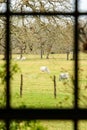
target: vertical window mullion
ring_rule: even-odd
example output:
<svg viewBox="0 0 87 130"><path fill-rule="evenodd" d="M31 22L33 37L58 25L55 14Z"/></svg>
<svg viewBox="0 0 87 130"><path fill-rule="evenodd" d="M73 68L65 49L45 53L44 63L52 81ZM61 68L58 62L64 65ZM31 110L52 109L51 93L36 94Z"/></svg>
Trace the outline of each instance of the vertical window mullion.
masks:
<svg viewBox="0 0 87 130"><path fill-rule="evenodd" d="M9 0L7 0L7 6L6 19L6 44L5 42L6 46L6 54L5 52L6 56L6 107L8 115L9 115L10 109L9 111L10 105L10 22L9 21L10 17L9 4ZM9 130L10 129L9 126L10 126L9 117L8 118L6 121L6 129Z"/></svg>
<svg viewBox="0 0 87 130"><path fill-rule="evenodd" d="M77 117L78 108L78 0L76 0L75 3L75 26L74 39L74 46L75 60L75 67L74 72L75 78L74 83L75 83L74 87L76 87L74 89L75 93L74 91L75 95L74 94L75 98L75 113L76 115ZM78 118L76 117L76 119L74 119L74 130L75 130L79 129L77 128L78 124L77 125L78 121Z"/></svg>
<svg viewBox="0 0 87 130"><path fill-rule="evenodd" d="M6 78L6 97L7 95L6 99L7 98L6 102L6 106L8 110L10 106L10 27L9 23L10 25L9 18L9 4L8 0L7 1L7 6L6 19L6 73L7 71L6 75L7 73Z"/></svg>
<svg viewBox="0 0 87 130"><path fill-rule="evenodd" d="M75 52L75 73L74 71L75 77L75 107L77 110L78 106L78 13L76 11L75 22L75 41L74 42L75 46L74 44L75 50L74 54Z"/></svg>

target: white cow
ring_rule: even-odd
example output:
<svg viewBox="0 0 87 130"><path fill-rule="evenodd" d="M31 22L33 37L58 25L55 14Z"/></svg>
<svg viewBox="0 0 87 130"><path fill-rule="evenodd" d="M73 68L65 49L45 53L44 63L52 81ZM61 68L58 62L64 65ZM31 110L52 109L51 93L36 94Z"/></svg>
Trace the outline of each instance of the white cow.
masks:
<svg viewBox="0 0 87 130"><path fill-rule="evenodd" d="M50 73L50 72L47 66L41 66L40 69L40 71L48 73Z"/></svg>
<svg viewBox="0 0 87 130"><path fill-rule="evenodd" d="M22 61L27 59L26 58L26 57L23 56L21 59Z"/></svg>
<svg viewBox="0 0 87 130"><path fill-rule="evenodd" d="M69 73L60 73L59 78L59 80L65 79L69 79Z"/></svg>
<svg viewBox="0 0 87 130"><path fill-rule="evenodd" d="M22 58L19 56L18 56L14 59L17 60L22 60L20 61L26 60L26 57L23 56Z"/></svg>
<svg viewBox="0 0 87 130"><path fill-rule="evenodd" d="M20 56L18 56L14 59L16 60L20 60Z"/></svg>

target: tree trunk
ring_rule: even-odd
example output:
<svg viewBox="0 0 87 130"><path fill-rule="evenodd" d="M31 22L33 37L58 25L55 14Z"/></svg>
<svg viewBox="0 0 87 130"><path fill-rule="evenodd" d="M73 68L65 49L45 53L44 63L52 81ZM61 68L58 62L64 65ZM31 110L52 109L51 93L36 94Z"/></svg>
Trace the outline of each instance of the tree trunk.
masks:
<svg viewBox="0 0 87 130"><path fill-rule="evenodd" d="M47 53L46 59L49 59L49 53Z"/></svg>
<svg viewBox="0 0 87 130"><path fill-rule="evenodd" d="M45 44L41 44L41 60L43 58L44 50L44 46L43 45Z"/></svg>
<svg viewBox="0 0 87 130"><path fill-rule="evenodd" d="M5 50L3 60L6 60L7 59L7 55ZM12 54L10 50L9 52L9 58L11 61L12 58Z"/></svg>
<svg viewBox="0 0 87 130"><path fill-rule="evenodd" d="M21 47L21 51L20 49L21 52L20 53L20 57L21 59L23 55L23 51Z"/></svg>
<svg viewBox="0 0 87 130"><path fill-rule="evenodd" d="M43 50L41 46L41 60L43 57Z"/></svg>
<svg viewBox="0 0 87 130"><path fill-rule="evenodd" d="M75 60L75 51L73 49L73 53L72 56L73 54L72 60Z"/></svg>
<svg viewBox="0 0 87 130"><path fill-rule="evenodd" d="M51 51L52 45L49 45L47 49L47 54L46 59L49 59L49 55Z"/></svg>

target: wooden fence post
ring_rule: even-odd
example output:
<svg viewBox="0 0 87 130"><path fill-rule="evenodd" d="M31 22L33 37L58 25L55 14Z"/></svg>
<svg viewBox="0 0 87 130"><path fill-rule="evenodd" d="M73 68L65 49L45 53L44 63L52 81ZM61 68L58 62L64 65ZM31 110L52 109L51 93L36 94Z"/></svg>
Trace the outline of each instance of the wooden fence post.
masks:
<svg viewBox="0 0 87 130"><path fill-rule="evenodd" d="M56 76L54 74L54 81L53 79L54 83L54 98L56 98Z"/></svg>
<svg viewBox="0 0 87 130"><path fill-rule="evenodd" d="M67 52L67 60L69 60L69 52Z"/></svg>
<svg viewBox="0 0 87 130"><path fill-rule="evenodd" d="M20 97L22 97L22 93L23 87L23 75L21 73L21 77L20 88Z"/></svg>

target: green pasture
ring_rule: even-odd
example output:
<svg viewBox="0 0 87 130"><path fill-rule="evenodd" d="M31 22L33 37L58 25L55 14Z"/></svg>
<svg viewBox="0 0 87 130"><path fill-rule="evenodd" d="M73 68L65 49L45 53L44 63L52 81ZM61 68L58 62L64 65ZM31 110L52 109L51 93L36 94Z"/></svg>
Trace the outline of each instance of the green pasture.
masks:
<svg viewBox="0 0 87 130"><path fill-rule="evenodd" d="M66 55L58 54L60 55L51 55L49 60L44 58L42 59L41 60L39 56L28 56L26 60L24 61L12 61L17 63L21 70L22 71L14 75L14 79L11 82L11 105L12 107L16 107L37 108L71 108L74 106L73 85L71 79L62 81L59 81L59 74L62 72L69 72L71 76L72 74L73 76L74 68L74 64L72 60L67 61L66 59ZM50 74L39 71L41 66L46 66L49 68L50 72ZM21 77L21 73L23 76L23 86L22 97L20 97L20 89ZM54 96L54 84L53 79L55 74L56 78L56 93L57 95L55 100ZM14 55L13 60L15 57Z"/></svg>
<svg viewBox="0 0 87 130"><path fill-rule="evenodd" d="M51 54L49 59L46 59L45 56L41 60L39 55L24 55L26 58L26 60L22 61L18 60L18 61L14 59L18 56L17 55L13 55L12 58L12 63L17 63L20 69L20 71L14 75L13 79L11 81L10 92L10 96L11 98L10 103L12 108L73 108L74 106L74 87L73 83L74 75L74 62L72 59L71 61L72 57L70 54L70 60L67 60L67 58L66 54ZM86 73L87 67L87 54L81 53L79 55L79 66L78 70L79 74L79 86L78 91L79 89L79 97L78 99L79 107L83 108L87 108L87 71ZM41 123L45 128L49 128L46 130L73 130L74 124L73 126L73 121L40 121L40 125ZM67 80L65 80L59 81L59 74L62 72L67 72L70 74L70 78ZM87 122L85 121L80 121L78 125L79 126L78 130L86 130L87 128ZM39 71L41 66L46 66L49 68L50 72L50 74ZM23 85L22 96L20 96L20 91L21 77L21 73L23 76ZM56 99L54 96L54 84L53 80L54 74L56 77ZM4 84L1 84L1 80L0 82L0 100L2 99ZM0 56L0 65L2 65L4 61L2 60L2 56ZM19 126L20 127L24 127L22 126L26 124L23 121ZM0 102L0 106L3 107L1 103Z"/></svg>
<svg viewBox="0 0 87 130"><path fill-rule="evenodd" d="M40 59L40 55L24 55L26 58L27 59L23 61L19 60L15 60L18 55L13 55L12 58L12 63L17 64L19 65L20 71L14 75L13 79L11 81L11 87L10 91L11 95L11 101L10 101L12 109L13 108L18 108L22 107L31 108L73 108L74 106L74 87L73 83L74 75L74 62L72 59L71 61L72 55L69 56L70 60L67 60L67 55L65 54L51 54L49 58L50 59L46 59L44 55L43 59ZM79 96L78 100L79 104L79 107L86 107L87 105L86 101L87 99L86 93L87 89L87 71L86 73L87 67L87 61L86 54L84 53L80 53L79 56L79 66L78 70L79 74ZM62 72L67 72L71 75L70 76L69 80L65 80L59 81L59 74ZM49 68L50 72L50 74L39 71L41 66L46 66ZM23 76L23 86L22 95L20 98L20 91L21 77L21 73ZM56 78L56 99L54 96L54 84L53 79L55 74ZM1 84L1 78L0 80L0 88L1 92L2 92L5 85L3 84ZM0 65L2 65L5 61L2 60L3 56L1 54L0 57ZM0 99L2 99L2 93L0 93Z"/></svg>

